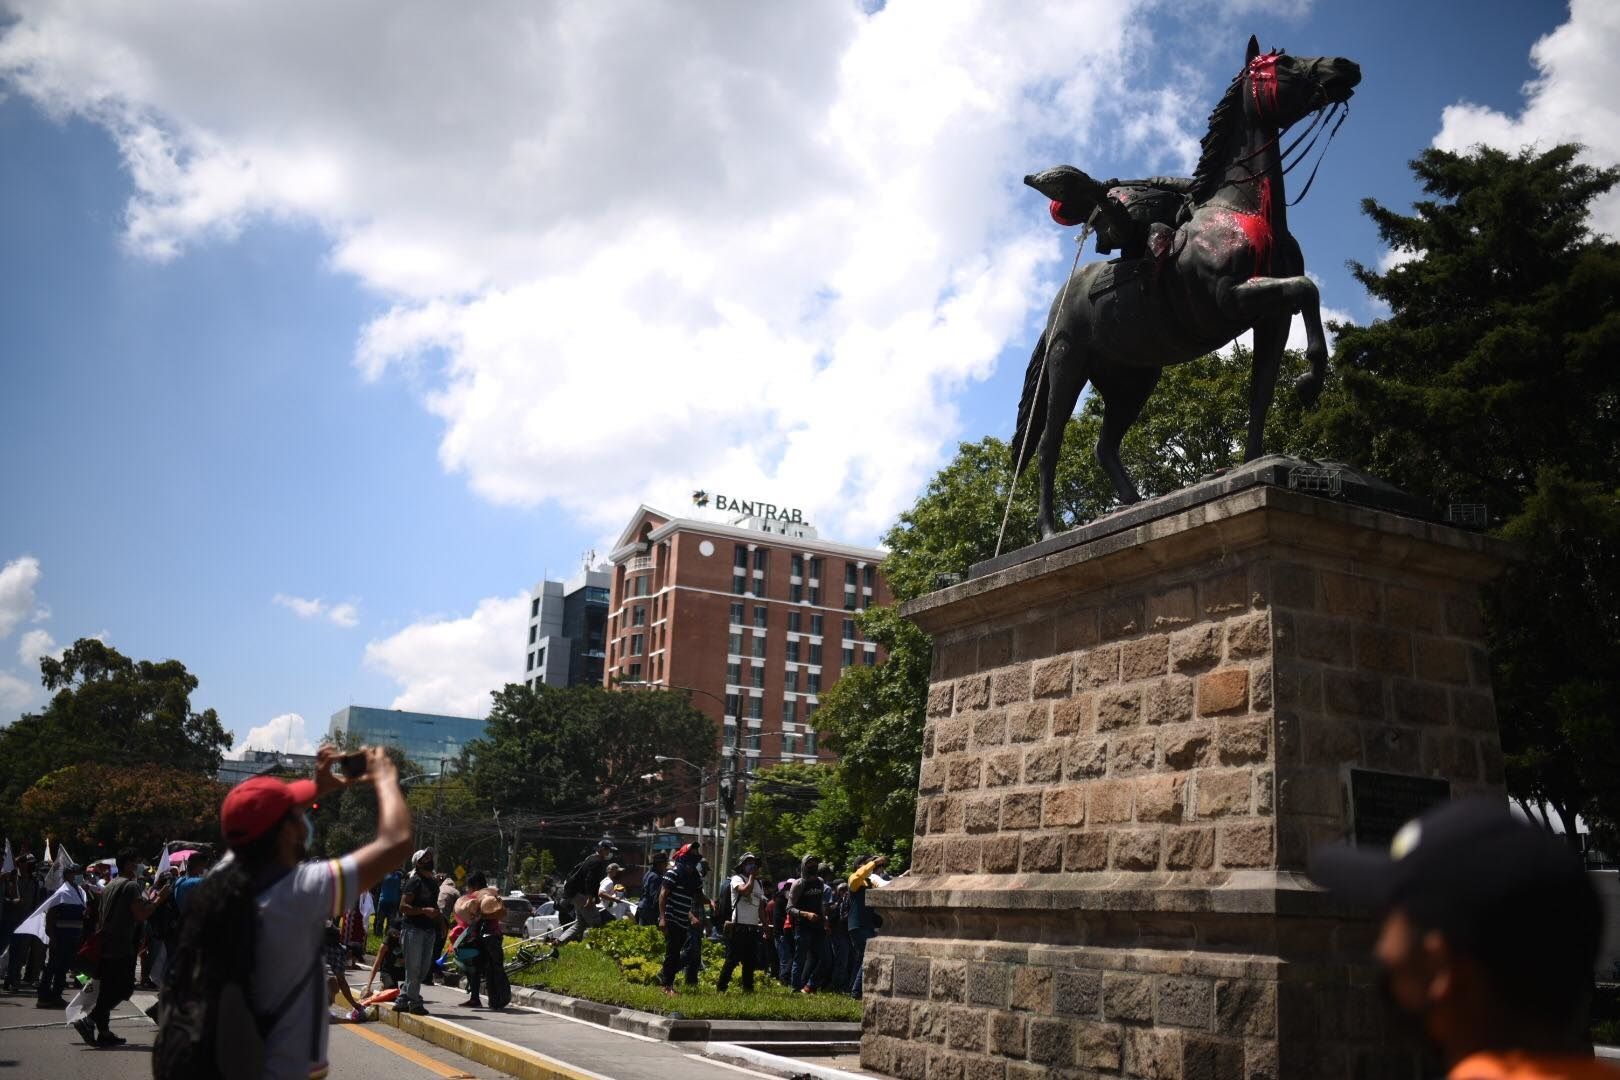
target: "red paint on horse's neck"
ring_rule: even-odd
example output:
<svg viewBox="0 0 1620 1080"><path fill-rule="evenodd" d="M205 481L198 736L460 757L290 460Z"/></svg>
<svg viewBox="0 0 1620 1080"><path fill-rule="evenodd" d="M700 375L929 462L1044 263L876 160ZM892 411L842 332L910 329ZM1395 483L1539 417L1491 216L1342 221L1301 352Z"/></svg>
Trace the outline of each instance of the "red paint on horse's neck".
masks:
<svg viewBox="0 0 1620 1080"><path fill-rule="evenodd" d="M1233 216L1236 223L1243 232L1253 257L1253 265L1250 276L1270 276L1274 232L1271 218L1272 196L1269 177L1261 177L1257 192L1259 204L1258 212L1234 212Z"/></svg>
<svg viewBox="0 0 1620 1080"><path fill-rule="evenodd" d="M1249 83L1257 117L1263 119L1267 118L1268 114L1274 116L1277 110L1278 98L1278 90L1276 64L1280 54L1276 51L1255 57L1249 66Z"/></svg>

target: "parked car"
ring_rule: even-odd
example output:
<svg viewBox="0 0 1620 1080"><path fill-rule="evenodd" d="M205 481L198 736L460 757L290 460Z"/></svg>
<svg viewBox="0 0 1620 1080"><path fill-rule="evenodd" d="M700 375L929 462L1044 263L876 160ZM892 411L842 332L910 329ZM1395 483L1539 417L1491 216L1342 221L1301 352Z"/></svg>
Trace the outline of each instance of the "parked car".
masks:
<svg viewBox="0 0 1620 1080"><path fill-rule="evenodd" d="M533 915L534 907L522 893L513 892L501 898L507 910L503 922L503 933L508 936L524 937L526 921Z"/></svg>

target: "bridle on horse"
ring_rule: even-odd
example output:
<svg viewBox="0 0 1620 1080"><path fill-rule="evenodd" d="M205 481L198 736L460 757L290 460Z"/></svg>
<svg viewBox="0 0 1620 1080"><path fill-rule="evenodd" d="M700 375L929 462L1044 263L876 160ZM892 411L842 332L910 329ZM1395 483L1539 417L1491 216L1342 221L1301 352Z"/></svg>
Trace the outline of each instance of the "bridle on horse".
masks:
<svg viewBox="0 0 1620 1080"><path fill-rule="evenodd" d="M1296 206L1309 193L1330 144L1348 115L1348 101L1340 101L1313 109L1310 123L1279 155L1283 175L1287 175L1308 156L1323 131L1327 130L1328 136L1300 194L1285 205ZM1267 108L1275 110L1277 102L1277 85L1276 64L1283 50L1275 50L1252 60L1246 70L1257 116L1265 120ZM1235 159L1233 164L1245 164L1278 145L1286 128L1280 128L1277 134L1253 151ZM1265 173L1254 173L1233 183L1253 183L1264 177ZM1307 137L1309 141L1292 161L1287 160Z"/></svg>

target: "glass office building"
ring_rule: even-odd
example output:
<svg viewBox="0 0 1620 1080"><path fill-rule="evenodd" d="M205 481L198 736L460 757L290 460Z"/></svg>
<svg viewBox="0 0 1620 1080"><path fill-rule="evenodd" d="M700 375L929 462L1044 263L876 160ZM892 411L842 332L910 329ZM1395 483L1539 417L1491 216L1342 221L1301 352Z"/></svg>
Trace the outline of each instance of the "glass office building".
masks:
<svg viewBox="0 0 1620 1080"><path fill-rule="evenodd" d="M358 706L350 706L334 714L331 719L330 733L332 740L342 746L352 737L363 745L380 745L398 748L413 765L427 772L437 771L441 760L458 761L465 746L470 742L483 736L486 722L482 719Z"/></svg>

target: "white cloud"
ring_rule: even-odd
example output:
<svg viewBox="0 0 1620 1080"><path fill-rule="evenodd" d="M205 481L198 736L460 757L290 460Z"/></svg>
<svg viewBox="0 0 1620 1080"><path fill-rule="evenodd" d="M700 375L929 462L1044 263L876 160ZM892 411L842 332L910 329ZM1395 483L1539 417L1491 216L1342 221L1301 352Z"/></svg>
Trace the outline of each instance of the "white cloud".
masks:
<svg viewBox="0 0 1620 1080"><path fill-rule="evenodd" d="M1433 144L1440 149L1462 151L1479 143L1511 151L1535 144L1544 149L1560 141L1579 141L1587 146L1586 160L1608 166L1620 161L1620 83L1613 78L1614 57L1620 54L1620 5L1610 0L1571 0L1569 20L1536 42L1530 54L1539 75L1524 86L1525 105L1516 117L1487 107L1465 102L1449 106L1443 112L1441 129ZM1620 192L1612 191L1593 205L1596 228L1611 235L1620 235Z"/></svg>
<svg viewBox="0 0 1620 1080"><path fill-rule="evenodd" d="M391 704L391 708L480 717L488 713L490 692L520 678L520 644L527 621L528 597L521 594L506 598L493 597L482 600L471 615L460 617L434 617L423 619L386 638L368 642L365 653L366 664L393 679L402 688Z"/></svg>
<svg viewBox="0 0 1620 1080"><path fill-rule="evenodd" d="M247 751L254 749L307 754L314 753L316 746L315 734L306 730L306 720L299 713L284 713L274 717L264 724L253 727L238 740L230 756L238 760L244 757Z"/></svg>
<svg viewBox="0 0 1620 1080"><path fill-rule="evenodd" d="M20 623L36 614L35 590L42 576L40 564L36 557L24 556L6 563L0 570L0 638L7 637Z"/></svg>
<svg viewBox="0 0 1620 1080"><path fill-rule="evenodd" d="M267 216L314 222L332 238L331 262L394 302L360 337L355 362L372 379L406 365L444 427L440 460L489 500L527 506L552 499L599 528L619 524L636 501L677 503L694 486L785 494L834 535L872 536L911 500L959 429L955 397L990 373L1004 345L1027 347L1028 319L1065 265L1040 202L1016 182L1027 171L1066 159L1097 169L1130 155L1151 171L1187 170L1211 95L1194 72L1120 61L1155 54L1142 0L1046 0L1025 4L896 0L869 14L859 4L488 4L475 15L431 3L188 2L148 5L12 0L18 19L0 38L0 74L45 109L94 119L116 138L133 183L125 241L158 260ZM1242 36L1232 38L1231 70L1241 63Z"/></svg>
<svg viewBox="0 0 1620 1080"><path fill-rule="evenodd" d="M359 624L358 606L350 601L328 605L322 598L307 599L277 592L272 598L272 602L293 612L302 619L324 618L339 627L351 628Z"/></svg>
<svg viewBox="0 0 1620 1080"><path fill-rule="evenodd" d="M1425 252L1421 250L1411 250L1395 248L1385 250L1378 260L1378 271L1385 274L1397 267L1422 258Z"/></svg>
<svg viewBox="0 0 1620 1080"><path fill-rule="evenodd" d="M19 639L18 650L18 659L25 669L38 670L40 658L46 656L59 657L62 650L58 649L55 640L49 632L36 628L25 632Z"/></svg>
<svg viewBox="0 0 1620 1080"><path fill-rule="evenodd" d="M0 671L0 725L8 724L17 717L13 714L27 708L35 699L39 692L39 687L7 672Z"/></svg>

